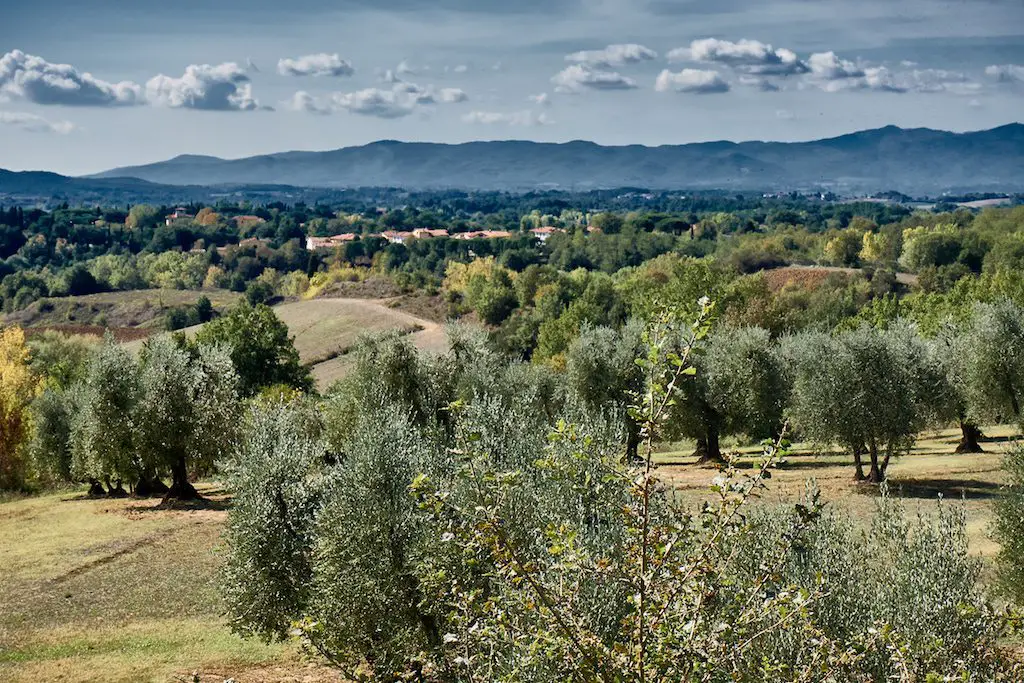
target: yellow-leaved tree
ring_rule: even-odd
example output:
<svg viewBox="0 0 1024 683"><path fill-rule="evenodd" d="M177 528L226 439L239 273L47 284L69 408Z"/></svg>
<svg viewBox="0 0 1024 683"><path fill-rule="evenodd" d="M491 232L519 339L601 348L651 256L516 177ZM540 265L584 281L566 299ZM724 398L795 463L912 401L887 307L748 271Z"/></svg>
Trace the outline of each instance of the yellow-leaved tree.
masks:
<svg viewBox="0 0 1024 683"><path fill-rule="evenodd" d="M0 489L16 489L22 487L25 481L25 449L29 434L29 406L41 388L41 381L30 369L28 364L29 354L23 330L18 327L10 327L0 331Z"/></svg>

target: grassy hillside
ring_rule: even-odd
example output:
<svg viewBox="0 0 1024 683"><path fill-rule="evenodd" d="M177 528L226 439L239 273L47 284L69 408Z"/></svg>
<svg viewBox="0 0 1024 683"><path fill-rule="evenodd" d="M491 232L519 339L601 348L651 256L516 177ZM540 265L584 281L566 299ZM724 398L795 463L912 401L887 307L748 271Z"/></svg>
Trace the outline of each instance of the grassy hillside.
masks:
<svg viewBox="0 0 1024 683"><path fill-rule="evenodd" d="M203 295L209 298L215 309L221 311L228 309L241 299L240 294L221 289L205 291L158 289L103 293L92 295L42 299L23 310L5 315L3 323L31 327L94 326L115 328L126 328L163 329L165 313L171 308L194 305Z"/></svg>
<svg viewBox="0 0 1024 683"><path fill-rule="evenodd" d="M231 676L240 682L303 681L310 683L341 682L333 672L304 660L293 644L267 646L233 636L225 625L216 585L221 560L221 535L230 501L214 484L201 487L210 502L196 509L160 509L155 501L88 499L75 492L0 502L0 681L127 682L189 680L195 670L203 683L221 682ZM959 433L951 430L926 434L910 455L895 461L890 470L892 494L905 496L908 509L932 515L938 494L966 506L971 550L989 560L998 548L988 537L992 501L1000 494L1002 449L1013 428L987 428L986 454L963 456L951 455ZM808 444L797 444L787 463L775 473L756 505L792 504L798 498L808 478L814 477L828 503L864 520L876 502L876 488L854 485L848 457L835 453L816 454ZM680 444L659 454L659 474L696 505L709 498L714 469L694 467L689 445Z"/></svg>
<svg viewBox="0 0 1024 683"><path fill-rule="evenodd" d="M384 302L361 299L322 298L310 300L284 303L274 307L275 313L289 328L303 363L310 366L319 387L325 389L345 375L351 361L348 354L363 334L393 330L410 335L417 347L432 351L442 351L447 347L443 325L388 306ZM127 342L126 347L134 351L140 349L144 339ZM186 334L195 334L201 325L185 329Z"/></svg>
<svg viewBox="0 0 1024 683"><path fill-rule="evenodd" d="M74 492L0 503L0 680L126 683L175 680L197 670L207 674L201 680L219 682L231 676L244 681L284 680L280 672L304 673L314 683L339 680L321 668L307 669L294 645L265 645L233 636L225 624L217 592L217 571L220 564L221 533L226 519L223 494L208 485L203 490L213 500L206 508L191 510L156 509L157 501L90 500Z"/></svg>

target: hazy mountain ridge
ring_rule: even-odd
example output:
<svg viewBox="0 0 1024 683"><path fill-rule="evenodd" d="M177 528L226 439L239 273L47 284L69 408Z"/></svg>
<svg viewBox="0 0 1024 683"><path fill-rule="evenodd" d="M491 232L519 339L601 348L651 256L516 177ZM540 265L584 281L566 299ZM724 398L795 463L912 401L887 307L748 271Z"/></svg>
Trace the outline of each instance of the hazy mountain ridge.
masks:
<svg viewBox="0 0 1024 683"><path fill-rule="evenodd" d="M1016 123L985 131L961 133L890 126L817 141L790 143L721 141L652 147L634 145L613 147L582 141L543 143L523 141L474 142L455 144L386 141L322 152L297 151L229 160L187 154L155 164L112 169L93 178L134 177L157 183L204 185L283 184L305 187L351 187L388 186L421 189L453 188L489 190L520 190L540 188L581 189L633 186L655 189L701 189L776 190L823 188L846 191L896 190L909 193L980 190L1014 191L1024 187L1024 125Z"/></svg>

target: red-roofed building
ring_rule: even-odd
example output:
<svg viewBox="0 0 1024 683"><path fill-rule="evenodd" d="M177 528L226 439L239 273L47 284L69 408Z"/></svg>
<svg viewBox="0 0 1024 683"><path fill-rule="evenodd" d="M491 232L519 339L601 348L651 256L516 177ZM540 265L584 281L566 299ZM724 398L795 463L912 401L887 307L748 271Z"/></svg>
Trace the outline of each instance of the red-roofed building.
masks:
<svg viewBox="0 0 1024 683"><path fill-rule="evenodd" d="M328 249L337 247L357 239L358 235L351 233L345 233L327 237L307 237L306 242L306 249L310 251L314 251L318 249Z"/></svg>

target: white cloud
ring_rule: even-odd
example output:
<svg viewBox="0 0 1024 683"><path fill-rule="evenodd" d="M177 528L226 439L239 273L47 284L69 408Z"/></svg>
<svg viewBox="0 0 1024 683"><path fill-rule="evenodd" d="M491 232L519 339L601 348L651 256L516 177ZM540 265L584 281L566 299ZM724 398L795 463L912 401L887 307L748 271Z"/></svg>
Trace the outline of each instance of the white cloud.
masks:
<svg viewBox="0 0 1024 683"><path fill-rule="evenodd" d="M741 85L757 88L759 90L763 92L776 92L781 89L777 84L765 78L754 76L746 76L740 76L739 81Z"/></svg>
<svg viewBox="0 0 1024 683"><path fill-rule="evenodd" d="M17 112L0 112L0 125L9 125L31 133L55 133L65 135L76 129L75 125L67 121L52 122L42 117L33 114Z"/></svg>
<svg viewBox="0 0 1024 683"><path fill-rule="evenodd" d="M730 85L714 70L683 69L679 72L673 72L667 69L661 72L656 80L655 89L660 92L672 91L697 94L706 94L723 93L730 90Z"/></svg>
<svg viewBox="0 0 1024 683"><path fill-rule="evenodd" d="M852 90L869 90L900 93L908 91L909 86L897 83L890 71L884 67L868 67L840 58L833 51L812 54L808 60L811 71L808 77L808 83L826 92L836 92Z"/></svg>
<svg viewBox="0 0 1024 683"><path fill-rule="evenodd" d="M446 103L459 103L467 101L469 98L467 94L462 90L457 88L443 88L438 91L437 99L441 102Z"/></svg>
<svg viewBox="0 0 1024 683"><path fill-rule="evenodd" d="M281 103L283 108L291 111L302 112L325 115L330 114L332 110L329 104L325 104L309 93L305 91L297 91L290 99Z"/></svg>
<svg viewBox="0 0 1024 683"><path fill-rule="evenodd" d="M402 60L397 66L395 70L398 76L411 76L420 75L430 70L430 66L415 66L411 64L406 60Z"/></svg>
<svg viewBox="0 0 1024 683"><path fill-rule="evenodd" d="M324 76L335 77L350 76L355 72L351 63L343 59L337 54L318 53L298 57L294 59L284 58L278 61L278 71L281 75L292 76Z"/></svg>
<svg viewBox="0 0 1024 683"><path fill-rule="evenodd" d="M336 92L325 98L318 98L305 91L296 92L283 106L289 110L323 115L344 111L356 114L386 119L397 119L411 115L423 106L438 104L454 104L468 101L469 97L463 90L456 88L444 88L436 90L432 87L425 87L412 83L399 81L389 89L370 88L348 93Z"/></svg>
<svg viewBox="0 0 1024 683"><path fill-rule="evenodd" d="M824 80L834 80L860 78L865 77L865 71L859 66L853 62L839 58L833 50L828 52L812 54L808 60L811 71L814 77Z"/></svg>
<svg viewBox="0 0 1024 683"><path fill-rule="evenodd" d="M613 67L653 60L658 56L656 52L644 46L637 44L614 44L599 50L588 50L576 52L566 56L566 61L587 65L603 69L609 69Z"/></svg>
<svg viewBox="0 0 1024 683"><path fill-rule="evenodd" d="M91 106L130 106L144 103L141 86L129 81L113 83L99 79L86 72L80 72L71 65L51 63L40 57L27 54L18 49L0 56L0 93L20 98L42 105Z"/></svg>
<svg viewBox="0 0 1024 683"><path fill-rule="evenodd" d="M452 68L452 72L459 74L462 74L468 72L469 68L466 64L460 64Z"/></svg>
<svg viewBox="0 0 1024 683"><path fill-rule="evenodd" d="M236 111L253 111L261 108L258 102L253 98L248 75L238 64L231 62L218 65L188 65L182 78L174 78L161 74L149 80L146 85L147 96L154 102L170 107L203 110Z"/></svg>
<svg viewBox="0 0 1024 683"><path fill-rule="evenodd" d="M526 126L533 126L548 125L553 123L545 113L537 113L527 110L507 113L503 112L473 111L462 117L463 121L470 124L493 125Z"/></svg>
<svg viewBox="0 0 1024 683"><path fill-rule="evenodd" d="M775 112L776 119L785 120L791 120L795 119L794 113L788 110L784 109L780 109Z"/></svg>
<svg viewBox="0 0 1024 683"><path fill-rule="evenodd" d="M394 90L383 90L376 88L368 88L357 92L347 93L337 93L332 96L332 103L338 108L346 110L352 113L386 119L394 119L411 115L416 109L418 102L416 97L400 93Z"/></svg>
<svg viewBox="0 0 1024 683"><path fill-rule="evenodd" d="M527 97L528 100L539 106L546 107L551 106L551 100L550 95L546 92L533 95Z"/></svg>
<svg viewBox="0 0 1024 683"><path fill-rule="evenodd" d="M922 93L948 93L956 95L971 95L976 94L982 89L982 85L974 81L964 73L938 69L917 69L902 74L898 74L895 80L900 87Z"/></svg>
<svg viewBox="0 0 1024 683"><path fill-rule="evenodd" d="M688 48L678 48L668 53L668 59L673 62L688 61L721 64L735 69L744 73L756 75L774 75L783 76L807 73L811 68L792 51L784 48L775 49L772 45L753 40L744 39L736 42L714 38L707 38L693 41Z"/></svg>
<svg viewBox="0 0 1024 683"><path fill-rule="evenodd" d="M1024 83L1024 66L1013 64L1004 64L1002 65L991 65L985 68L985 74L990 77L1001 83Z"/></svg>
<svg viewBox="0 0 1024 683"><path fill-rule="evenodd" d="M563 92L577 92L584 88L603 90L614 90L633 89L637 87L636 82L631 79L616 72L599 70L583 64L575 64L564 69L550 80L556 85L556 90Z"/></svg>

